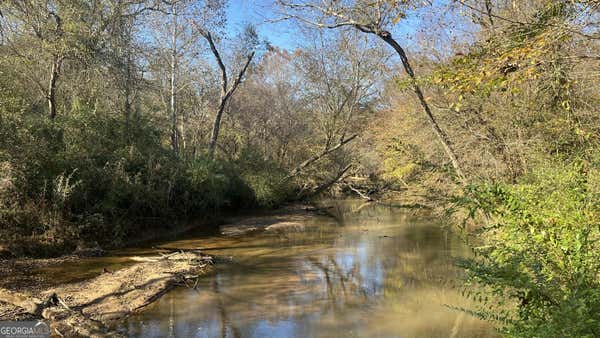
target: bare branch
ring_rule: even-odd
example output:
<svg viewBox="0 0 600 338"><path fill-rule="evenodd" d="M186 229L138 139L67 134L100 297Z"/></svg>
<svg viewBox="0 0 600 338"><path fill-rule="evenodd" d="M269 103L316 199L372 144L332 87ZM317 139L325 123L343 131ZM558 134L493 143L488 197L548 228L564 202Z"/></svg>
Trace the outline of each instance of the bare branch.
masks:
<svg viewBox="0 0 600 338"><path fill-rule="evenodd" d="M217 62L221 72L222 87L221 89L222 97L226 96L228 89L228 77L226 67L223 61L217 48L212 35L211 32L200 27L195 23L193 23L196 27L201 35L206 39L209 44L211 50Z"/></svg>
<svg viewBox="0 0 600 338"><path fill-rule="evenodd" d="M303 162L293 170L287 176L283 178L281 182L287 181L300 173L304 169L320 159L325 156L335 151L351 141L359 135L355 134L348 138L340 141L337 145L331 148L327 149L315 156Z"/></svg>
<svg viewBox="0 0 600 338"><path fill-rule="evenodd" d="M252 51L247 57L246 62L238 74L232 86L227 93L227 97L231 96L242 81L245 74L255 55L255 51Z"/></svg>

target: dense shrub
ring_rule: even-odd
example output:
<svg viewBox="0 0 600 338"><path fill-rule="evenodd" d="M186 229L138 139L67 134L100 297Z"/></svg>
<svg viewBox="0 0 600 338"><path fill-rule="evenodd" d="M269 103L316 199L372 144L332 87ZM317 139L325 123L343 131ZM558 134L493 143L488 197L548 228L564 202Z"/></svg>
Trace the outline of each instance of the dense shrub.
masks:
<svg viewBox="0 0 600 338"><path fill-rule="evenodd" d="M511 299L519 309L515 312L502 312L503 306L494 306L478 313L485 317L500 319L507 335L519 337L596 337L600 335L600 159L597 155L588 159L542 165L518 184L512 185L489 184L471 187L462 202L469 206L472 216L481 211L490 218L489 224L482 229L486 245L477 249L477 259L464 262L472 282L489 286L495 293L494 302L498 299Z"/></svg>
<svg viewBox="0 0 600 338"><path fill-rule="evenodd" d="M97 115L83 109L51 121L34 113L3 112L0 119L0 229L3 249L15 255L55 255L89 242L98 242L102 245L118 245L136 233L140 226L153 225L157 228L165 228L166 220L183 219L200 216L212 218L223 209L236 209L259 206L272 207L282 202L284 196L278 186L281 170L271 166L262 165L259 159L251 166L243 160L234 161L212 160L202 157L191 159L176 157L161 141L161 134L151 122L141 119L125 130L123 117L110 114Z"/></svg>
<svg viewBox="0 0 600 338"><path fill-rule="evenodd" d="M284 170L274 161L266 159L251 148L245 148L235 163L245 183L252 191L258 206L266 208L271 208L279 205L290 198L293 190L289 182L283 180L288 172Z"/></svg>

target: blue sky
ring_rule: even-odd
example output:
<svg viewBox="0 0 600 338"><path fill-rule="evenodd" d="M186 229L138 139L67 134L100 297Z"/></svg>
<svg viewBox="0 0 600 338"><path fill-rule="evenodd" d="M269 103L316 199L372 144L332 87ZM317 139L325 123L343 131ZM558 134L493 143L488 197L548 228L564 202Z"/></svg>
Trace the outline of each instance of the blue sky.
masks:
<svg viewBox="0 0 600 338"><path fill-rule="evenodd" d="M433 6L412 12L396 26L392 32L398 42L412 51L419 50L425 41L429 44L429 49L433 46L440 52L452 50L449 45L453 35L459 31L450 32L450 26L453 30L458 28L469 31L468 23L453 11L448 11L449 0L433 0ZM291 51L303 45L303 35L297 32L297 23L291 22L284 22L274 23L268 21L278 17L277 10L273 4L273 0L230 0L227 12L228 18L228 27L230 31L241 31L246 23L251 23L256 25L262 38L266 39L274 45ZM447 24L447 28L441 28L434 23ZM426 34L437 31L437 36ZM436 40L427 40L434 37Z"/></svg>
<svg viewBox="0 0 600 338"><path fill-rule="evenodd" d="M229 29L240 32L247 23L251 23L257 26L261 37L265 38L274 45L285 49L292 50L301 45L298 34L294 32L293 26L286 22L278 23L272 23L267 20L277 17L272 0L229 0L229 4L227 12Z"/></svg>

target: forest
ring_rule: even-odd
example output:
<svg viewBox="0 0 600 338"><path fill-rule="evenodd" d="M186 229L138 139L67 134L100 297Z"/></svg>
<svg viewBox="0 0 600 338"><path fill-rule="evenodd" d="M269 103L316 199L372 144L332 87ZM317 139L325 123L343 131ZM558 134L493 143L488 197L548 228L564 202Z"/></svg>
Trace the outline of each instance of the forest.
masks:
<svg viewBox="0 0 600 338"><path fill-rule="evenodd" d="M594 0L264 0L252 2L261 14L244 17L242 1L211 0L0 0L0 258L7 259L59 257L87 247L122 248L146 235L168 233L193 220L209 228L222 214L278 208L291 203L349 196L373 203L393 203L407 209L426 209L444 221L470 244L473 255L456 263L466 274L461 289L480 306L454 309L490 321L501 335L513 337L596 337L600 335L600 86L600 1Z"/></svg>

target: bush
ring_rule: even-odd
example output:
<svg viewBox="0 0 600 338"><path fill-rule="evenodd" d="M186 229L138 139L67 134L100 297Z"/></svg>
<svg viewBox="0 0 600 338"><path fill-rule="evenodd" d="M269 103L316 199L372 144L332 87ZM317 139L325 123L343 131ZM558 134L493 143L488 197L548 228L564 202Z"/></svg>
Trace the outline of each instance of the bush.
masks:
<svg viewBox="0 0 600 338"><path fill-rule="evenodd" d="M281 204L290 198L292 189L288 182L283 182L287 172L274 161L265 158L252 148L245 148L241 153L235 164L243 180L253 193L256 206L264 208L272 208Z"/></svg>
<svg viewBox="0 0 600 338"><path fill-rule="evenodd" d="M165 229L166 219L183 220L194 217L211 218L222 210L255 207L274 207L286 199L286 190L279 184L284 172L274 164L259 157L250 148L237 160L224 161L219 159L177 157L161 140L161 133L155 123L141 118L127 128L120 114L97 114L84 107L51 120L32 112L6 111L8 106L0 107L0 232L2 240L0 251L7 250L16 255L46 256L60 254L87 242L110 246L119 245L138 232L141 225Z"/></svg>
<svg viewBox="0 0 600 338"><path fill-rule="evenodd" d="M280 173L276 172L263 171L265 172L249 173L244 175L244 180L248 186L252 189L254 195L258 206L266 208L272 208L279 205L289 197L290 191L285 184L280 183L284 176Z"/></svg>
<svg viewBox="0 0 600 338"><path fill-rule="evenodd" d="M215 212L214 211L224 207L235 208L242 208L252 206L255 200L251 190L239 176L232 166L223 162L213 161L206 158L200 158L193 161L189 166L186 172L186 176L193 196L192 206L196 209Z"/></svg>
<svg viewBox="0 0 600 338"><path fill-rule="evenodd" d="M463 266L467 269L470 281L490 287L500 300L507 297L515 302L518 308L516 313L500 311L502 305L479 313L485 317L502 319L504 332L510 336L521 337L596 337L600 334L600 163L597 156L592 159L558 163L542 166L520 183L513 185L491 184L470 187L465 198L460 202L470 208L472 216L481 211L490 218L489 224L482 229L485 246L479 248L475 259L463 262ZM499 312L505 315L498 317Z"/></svg>
<svg viewBox="0 0 600 338"><path fill-rule="evenodd" d="M56 255L70 250L82 242L97 242L113 245L135 232L138 224L147 224L153 220L185 217L224 206L209 199L215 194L217 182L207 189L196 189L186 177L186 166L162 146L158 132L143 120L138 121L134 127L124 131L122 119L111 115L94 115L89 112L75 112L52 121L32 113L1 111L0 118L0 226L2 251L10 251L14 255ZM231 194L231 188L224 193Z"/></svg>

